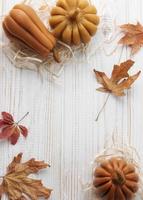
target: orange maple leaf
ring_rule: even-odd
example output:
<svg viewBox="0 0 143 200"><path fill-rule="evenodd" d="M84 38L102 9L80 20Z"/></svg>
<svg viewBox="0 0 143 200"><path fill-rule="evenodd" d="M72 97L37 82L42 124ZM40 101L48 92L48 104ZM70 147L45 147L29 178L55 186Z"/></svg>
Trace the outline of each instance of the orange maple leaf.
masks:
<svg viewBox="0 0 143 200"><path fill-rule="evenodd" d="M27 199L37 200L41 197L45 198L43 199L47 199L49 198L51 193L51 189L49 189L43 186L42 182L39 180L33 179L28 177L28 175L35 173L36 173L40 170L45 168L49 166L49 165L42 161L37 161L34 159L32 159L24 163L21 163L22 157L22 153L21 153L17 155L9 165L7 169L7 173L6 174L3 178L3 180L0 186L0 200L4 193L8 196L9 200L29 200Z"/></svg>
<svg viewBox="0 0 143 200"><path fill-rule="evenodd" d="M130 47L131 47L131 54L133 55L138 52L143 45L143 26L138 22L136 25L132 24L125 24L120 26L121 29L124 34L125 34L119 41L120 44L126 45Z"/></svg>
<svg viewBox="0 0 143 200"><path fill-rule="evenodd" d="M124 91L125 89L129 89L131 86L139 76L141 72L140 71L134 75L133 76L129 76L128 71L133 65L134 63L135 62L131 60L127 60L127 61L122 63L119 65L114 65L114 67L112 73L111 78L108 78L106 74L103 72L99 72L101 71L94 70L96 77L97 81L103 86L97 89L97 90L101 92L106 92L114 94L116 96L123 96L125 95Z"/></svg>

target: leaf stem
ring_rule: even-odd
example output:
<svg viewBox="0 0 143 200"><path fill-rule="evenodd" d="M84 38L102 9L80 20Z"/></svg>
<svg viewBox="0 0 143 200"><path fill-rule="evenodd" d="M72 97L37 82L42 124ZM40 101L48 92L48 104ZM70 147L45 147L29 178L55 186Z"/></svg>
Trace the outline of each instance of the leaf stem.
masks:
<svg viewBox="0 0 143 200"><path fill-rule="evenodd" d="M98 113L96 118L95 121L99 121L98 120L100 116L100 115L104 109L111 94L109 93L106 98L103 105Z"/></svg>
<svg viewBox="0 0 143 200"><path fill-rule="evenodd" d="M18 124L30 113L28 112L16 123Z"/></svg>

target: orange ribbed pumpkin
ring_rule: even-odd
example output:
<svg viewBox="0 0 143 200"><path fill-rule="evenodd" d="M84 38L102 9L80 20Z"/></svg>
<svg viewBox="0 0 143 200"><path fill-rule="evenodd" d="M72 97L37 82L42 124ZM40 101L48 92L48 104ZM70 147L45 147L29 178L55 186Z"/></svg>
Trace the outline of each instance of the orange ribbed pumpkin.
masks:
<svg viewBox="0 0 143 200"><path fill-rule="evenodd" d="M96 193L99 198L106 200L132 200L135 195L135 194L138 190L138 186L139 178L135 170L135 169L134 165L126 162L125 160L117 158L112 158L101 163L100 166L95 169L94 176L94 180L93 184L96 190Z"/></svg>

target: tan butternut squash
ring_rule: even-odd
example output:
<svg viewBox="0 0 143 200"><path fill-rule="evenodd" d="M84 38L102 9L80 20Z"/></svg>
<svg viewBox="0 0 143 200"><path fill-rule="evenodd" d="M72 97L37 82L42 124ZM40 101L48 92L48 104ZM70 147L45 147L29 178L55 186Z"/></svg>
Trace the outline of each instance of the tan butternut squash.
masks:
<svg viewBox="0 0 143 200"><path fill-rule="evenodd" d="M56 43L56 39L54 37L47 29L36 13L31 7L24 4L17 4L19 5L15 5L8 15L5 18L3 22L3 28L6 34L10 40L18 42L23 43L32 49L44 58L48 56L49 52L54 48Z"/></svg>

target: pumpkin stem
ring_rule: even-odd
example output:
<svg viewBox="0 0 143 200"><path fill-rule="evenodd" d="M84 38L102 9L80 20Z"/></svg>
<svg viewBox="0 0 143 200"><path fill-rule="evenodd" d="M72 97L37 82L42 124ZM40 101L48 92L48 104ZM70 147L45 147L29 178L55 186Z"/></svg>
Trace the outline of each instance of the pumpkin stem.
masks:
<svg viewBox="0 0 143 200"><path fill-rule="evenodd" d="M112 180L114 184L123 185L125 182L125 177L122 171L118 169L116 169L113 174L112 179Z"/></svg>
<svg viewBox="0 0 143 200"><path fill-rule="evenodd" d="M69 17L71 21L75 21L80 11L80 9L78 8L69 12Z"/></svg>
<svg viewBox="0 0 143 200"><path fill-rule="evenodd" d="M58 63L61 63L60 55L59 52L54 49L53 50L53 56L54 60Z"/></svg>

